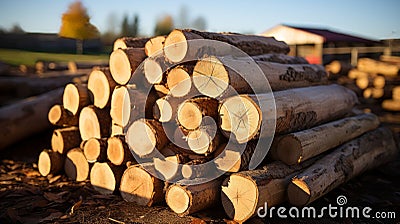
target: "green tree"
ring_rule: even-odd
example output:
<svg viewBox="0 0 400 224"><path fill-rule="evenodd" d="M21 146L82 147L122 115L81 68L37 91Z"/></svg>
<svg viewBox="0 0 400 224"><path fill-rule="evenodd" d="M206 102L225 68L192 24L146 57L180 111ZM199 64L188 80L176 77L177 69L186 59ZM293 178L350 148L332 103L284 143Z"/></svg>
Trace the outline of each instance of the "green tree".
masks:
<svg viewBox="0 0 400 224"><path fill-rule="evenodd" d="M133 23L132 23L130 31L131 31L131 36L136 37L139 35L139 18L137 14L135 14L134 17Z"/></svg>
<svg viewBox="0 0 400 224"><path fill-rule="evenodd" d="M129 25L128 16L126 15L124 15L121 26L121 36L129 36Z"/></svg>
<svg viewBox="0 0 400 224"><path fill-rule="evenodd" d="M156 25L154 32L154 35L168 35L174 28L173 18L169 15L166 15L157 20Z"/></svg>
<svg viewBox="0 0 400 224"><path fill-rule="evenodd" d="M79 55L83 53L83 40L88 39L93 39L99 37L99 31L95 26L90 23L90 18L87 12L87 10L80 1L76 1L69 5L69 9L62 15L62 24L58 35L62 37L76 39L76 51Z"/></svg>

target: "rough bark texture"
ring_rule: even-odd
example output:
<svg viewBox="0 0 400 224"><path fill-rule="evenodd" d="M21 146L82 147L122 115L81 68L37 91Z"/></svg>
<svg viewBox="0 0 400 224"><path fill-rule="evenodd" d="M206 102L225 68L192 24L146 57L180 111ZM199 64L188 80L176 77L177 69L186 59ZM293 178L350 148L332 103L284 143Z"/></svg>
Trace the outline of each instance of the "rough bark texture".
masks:
<svg viewBox="0 0 400 224"><path fill-rule="evenodd" d="M341 184L358 175L367 170L371 169L394 159L398 152L393 136L390 130L385 128L380 128L367 133L339 147L307 169L293 178L291 183L288 188L288 197L291 204L298 206L303 206L308 204L324 195Z"/></svg>
<svg viewBox="0 0 400 224"><path fill-rule="evenodd" d="M114 42L113 50L129 48L141 48L145 47L146 43L150 40L150 38L144 37L121 37Z"/></svg>
<svg viewBox="0 0 400 224"><path fill-rule="evenodd" d="M251 57L252 59L256 61L260 61L273 62L283 64L308 64L308 61L302 57L292 56L286 55L284 54L271 53L267 54L257 55Z"/></svg>
<svg viewBox="0 0 400 224"><path fill-rule="evenodd" d="M32 97L11 105L2 107L0 110L0 124L2 128L0 132L0 150L10 145L35 133L38 133L52 127L47 118L47 114L50 108L55 104L60 104L63 91L63 89L61 88L38 96ZM27 127L28 123L30 127Z"/></svg>
<svg viewBox="0 0 400 224"><path fill-rule="evenodd" d="M79 148L75 148L70 150L69 150L66 156L64 167L65 174L71 179L75 181L84 181L88 179L89 177L90 170L90 166L85 157L83 151Z"/></svg>
<svg viewBox="0 0 400 224"><path fill-rule="evenodd" d="M369 131L376 129L379 125L379 120L377 116L373 114L365 114L351 117L350 117L324 124L313 128L302 131L289 134L279 138L275 149L278 159L289 165L296 164L334 148Z"/></svg>

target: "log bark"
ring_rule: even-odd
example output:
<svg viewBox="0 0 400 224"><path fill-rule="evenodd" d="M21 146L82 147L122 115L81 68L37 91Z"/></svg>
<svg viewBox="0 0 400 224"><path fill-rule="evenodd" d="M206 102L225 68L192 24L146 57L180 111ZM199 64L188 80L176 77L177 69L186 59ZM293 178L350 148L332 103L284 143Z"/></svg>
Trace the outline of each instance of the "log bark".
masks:
<svg viewBox="0 0 400 224"><path fill-rule="evenodd" d="M105 162L107 159L107 139L103 138L104 139L90 138L81 147L88 162L90 163L101 162Z"/></svg>
<svg viewBox="0 0 400 224"><path fill-rule="evenodd" d="M164 43L166 36L156 36L151 38L146 42L145 47L144 45L146 55L150 57L151 56L155 55L157 53L162 53Z"/></svg>
<svg viewBox="0 0 400 224"><path fill-rule="evenodd" d="M307 129L321 123L339 118L350 112L353 107L358 101L356 95L350 90L344 87L337 85L328 85L303 88L274 92L274 100L273 102L271 94L247 95L236 96L225 99L221 104L219 112L220 116L220 125L222 133L227 137L231 135L236 142L243 143L255 138L271 136L271 126L275 118L276 122L275 134L282 134ZM276 118L271 116L271 110L270 105L275 102L276 108ZM264 109L261 105L266 106Z"/></svg>
<svg viewBox="0 0 400 224"><path fill-rule="evenodd" d="M128 82L132 83L139 84L143 83L143 76L137 72L134 78L133 75L135 71L141 63L145 60L146 56L143 48L128 48L124 49L117 49L110 55L110 59L109 63L110 71L115 82L120 85L124 85L128 84Z"/></svg>
<svg viewBox="0 0 400 224"><path fill-rule="evenodd" d="M379 74L387 76L396 76L399 74L400 66L398 66L391 64L374 60L369 58L360 58L358 61L357 65L357 69L368 73Z"/></svg>
<svg viewBox="0 0 400 224"><path fill-rule="evenodd" d="M51 125L48 120L47 115L48 111L53 105L61 103L63 89L61 88L56 90L37 96L26 99L13 104L14 105L5 106L0 109L0 124L2 128L0 132L0 150L31 135L45 130L51 128Z"/></svg>
<svg viewBox="0 0 400 224"><path fill-rule="evenodd" d="M86 158L83 152L80 148L75 148L70 150L69 150L66 156L64 167L65 174L71 179L75 181L84 181L89 178L90 168L89 163L88 163Z"/></svg>
<svg viewBox="0 0 400 224"><path fill-rule="evenodd" d="M109 110L105 109L100 109L92 105L82 109L79 118L79 129L82 140L87 140L90 138L102 138L110 136L111 118L109 114Z"/></svg>
<svg viewBox="0 0 400 224"><path fill-rule="evenodd" d="M144 37L123 37L116 40L115 41L113 46L113 50L131 48L144 48L148 40L149 42L150 38Z"/></svg>
<svg viewBox="0 0 400 224"><path fill-rule="evenodd" d="M106 162L102 163L96 162L93 166L90 172L90 182L92 186L93 186L95 190L104 195L109 195L117 192L119 188L122 175L126 167L122 166L117 166Z"/></svg>
<svg viewBox="0 0 400 224"><path fill-rule="evenodd" d="M142 118L137 120L130 125L125 134L126 141L130 147L133 152L140 157L145 158L152 155L153 151L157 149L159 150L165 147L169 141L166 135L162 125L158 121L150 119L146 119Z"/></svg>
<svg viewBox="0 0 400 224"><path fill-rule="evenodd" d="M169 186L166 192L166 196L165 196L167 204L172 210L180 216L183 216L191 214L219 204L220 200L220 195L222 179L216 179L209 182L201 184L195 185L188 185L174 184Z"/></svg>
<svg viewBox="0 0 400 224"><path fill-rule="evenodd" d="M275 206L284 202L287 200L286 191L287 187L290 182L291 178L301 171L303 169L309 166L314 162L314 158L313 161L307 161L301 164L293 166L288 166L279 161L268 164L261 169L237 172L231 175L223 181L222 186L221 198L224 209L229 218L230 218L237 222L242 223L256 214L257 209L267 203L268 207Z"/></svg>
<svg viewBox="0 0 400 224"><path fill-rule="evenodd" d="M134 158L125 140L124 136L114 136L107 139L108 146L107 149L107 157L110 162L115 165L122 165L129 161L134 161Z"/></svg>
<svg viewBox="0 0 400 224"><path fill-rule="evenodd" d="M230 91L234 90L238 93L245 94L250 94L256 92L263 92L268 91L265 79L267 79L272 90L276 91L315 85L327 84L327 75L323 67L319 65L301 64L281 64L261 61L251 62L248 60L242 60L227 58L219 58L211 56L202 59L196 63L193 74L193 84L201 94L214 98L226 95L231 95Z"/></svg>
<svg viewBox="0 0 400 224"><path fill-rule="evenodd" d="M303 131L293 133L280 137L276 144L276 147L270 150L276 150L276 154L279 159L288 165L292 165L296 164L320 154L326 151L334 148L367 132L376 129L379 125L379 120L377 116L373 114L364 114L356 116L342 119L328 123Z"/></svg>
<svg viewBox="0 0 400 224"><path fill-rule="evenodd" d="M302 57L292 56L286 55L284 54L270 53L268 54L257 55L250 57L255 61L261 61L278 63L283 64L308 64L308 61Z"/></svg>
<svg viewBox="0 0 400 224"><path fill-rule="evenodd" d="M151 206L158 203L164 201L164 182L151 175L148 170L154 170L154 165L150 163L145 164L130 166L126 169L121 179L120 190L121 195L124 200L130 202L134 202L139 205L146 206Z"/></svg>
<svg viewBox="0 0 400 224"><path fill-rule="evenodd" d="M400 100L384 100L382 103L382 107L384 110L393 111L400 111Z"/></svg>
<svg viewBox="0 0 400 224"><path fill-rule="evenodd" d="M64 90L63 97L63 104L64 108L70 111L73 115L77 115L83 108L91 103L89 92L86 84L67 84Z"/></svg>
<svg viewBox="0 0 400 224"><path fill-rule="evenodd" d="M257 145L257 141L251 141L244 145L234 144L230 143L228 147L228 144L221 144L217 150L222 152L218 155L216 155L214 162L217 168L222 171L227 172L233 173L245 170L247 170L252 157Z"/></svg>
<svg viewBox="0 0 400 224"><path fill-rule="evenodd" d="M153 106L155 103L157 97L155 93L151 90L147 93L143 91L138 89L134 86L126 85L128 86L122 86L116 87L112 95L111 104L110 114L113 122L123 127L127 126L129 122L135 121L140 118L153 118Z"/></svg>
<svg viewBox="0 0 400 224"><path fill-rule="evenodd" d="M397 147L390 130L385 128L380 128L367 133L337 148L336 150L322 158L313 165L294 177L288 187L288 198L290 203L297 206L304 206L321 197L333 189L354 177L362 173L367 170L374 168L395 158L398 152Z"/></svg>
<svg viewBox="0 0 400 224"><path fill-rule="evenodd" d="M53 175L57 174L61 172L64 166L64 157L60 154L51 150L44 150L40 153L38 161L38 168L39 172L42 176L46 176L51 174Z"/></svg>
<svg viewBox="0 0 400 224"><path fill-rule="evenodd" d="M113 91L117 84L113 79L110 72L109 68L97 68L99 69L94 69L89 76L88 83L88 90L92 93L93 97L93 104L97 107L101 109L110 106L111 96Z"/></svg>
<svg viewBox="0 0 400 224"><path fill-rule="evenodd" d="M54 130L51 140L51 144L53 151L59 152L61 154L66 154L70 149L78 147L82 141L80 136L79 129L76 127L65 127L67 128L58 129Z"/></svg>
<svg viewBox="0 0 400 224"><path fill-rule="evenodd" d="M71 112L65 109L62 105L57 104L50 108L50 109L48 113L48 119L51 124L58 126L78 126L79 120L78 116L74 116Z"/></svg>
<svg viewBox="0 0 400 224"><path fill-rule="evenodd" d="M218 100L212 98L206 97L197 97L199 98L194 98L186 100L180 104L177 111L177 115L176 119L180 126L187 130L197 130L201 126L203 122L203 118L207 117L211 117L213 120L217 120L218 116L218 108L219 104Z"/></svg>
<svg viewBox="0 0 400 224"><path fill-rule="evenodd" d="M207 163L209 159L205 158L202 158L198 159L192 160L182 165L181 171L182 173L182 178L190 180L198 178L203 178L207 175L209 175L212 170L210 169L210 165L206 164Z"/></svg>

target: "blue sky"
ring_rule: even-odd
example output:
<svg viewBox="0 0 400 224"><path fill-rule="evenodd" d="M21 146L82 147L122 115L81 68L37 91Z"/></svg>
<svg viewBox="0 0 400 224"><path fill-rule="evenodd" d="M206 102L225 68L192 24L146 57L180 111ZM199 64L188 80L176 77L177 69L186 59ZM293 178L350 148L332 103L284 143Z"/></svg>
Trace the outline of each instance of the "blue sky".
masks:
<svg viewBox="0 0 400 224"><path fill-rule="evenodd" d="M176 0L164 1L146 0L142 1L130 0L116 0L110 1L82 0L83 4L87 7L93 24L102 32L115 28L119 29L121 18L125 13L131 17L136 13L140 16L140 32L145 35L152 35L156 19L165 14L171 14L175 19L179 17L181 7L185 5L190 21L202 15L207 21L207 29L213 31L225 31L255 33L260 33L280 23L310 26L327 27L335 30L377 39L388 38L400 38L400 1L396 0L340 0L336 1L312 0L273 0L257 1L253 0L243 1L232 0L228 1L209 0L193 1ZM61 22L61 16L73 0L0 0L0 27L8 29L14 24L19 24L26 32L58 32ZM115 22L110 22L113 16Z"/></svg>

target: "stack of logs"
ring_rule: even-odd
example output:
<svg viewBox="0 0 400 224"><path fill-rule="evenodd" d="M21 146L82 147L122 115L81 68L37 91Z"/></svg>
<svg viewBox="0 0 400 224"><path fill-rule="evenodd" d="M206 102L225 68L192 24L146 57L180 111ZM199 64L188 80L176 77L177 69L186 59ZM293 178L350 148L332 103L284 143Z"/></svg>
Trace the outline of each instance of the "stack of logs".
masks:
<svg viewBox="0 0 400 224"><path fill-rule="evenodd" d="M362 172L375 167L391 159L398 152L391 132L384 128L379 128L379 121L374 114L355 114L352 109L357 102L356 94L340 85L328 85L326 72L322 66L309 64L303 58L288 56L289 46L272 38L232 33L215 33L190 30L174 30L167 36L149 38L120 38L115 43L114 50L110 57L109 68L97 68L90 74L87 85L70 83L65 87L62 105L55 105L49 112L48 117L51 123L61 128L55 130L51 140L52 150L44 150L39 157L38 168L42 175L56 174L62 171L73 180L82 181L89 179L94 188L104 194L120 193L123 199L141 205L151 206L165 201L172 210L180 215L187 215L222 203L228 217L241 223L255 215L257 208L267 202L269 207L288 201L295 205L306 205ZM206 54L193 62L181 62L190 54L200 54L191 52L190 41L203 39L222 41L234 46L251 56L268 80L273 92L276 108L276 122L275 135L268 159L255 170L249 170L249 163L258 141L270 137L271 122L270 113L271 93L254 94L253 90L266 85L265 81L249 77L242 77L234 70L222 63L224 57ZM186 185L188 180L203 178L210 173L192 166L211 162L216 169L226 173L220 177L197 185ZM246 64L248 59L235 58L237 64ZM240 95L231 95L228 86L233 87ZM145 163L137 164L135 158L147 159ZM154 158L155 153L161 153L165 159ZM261 145L261 149L268 151L268 145ZM238 149L242 145L245 149L242 155ZM153 173L159 174L163 179L156 178ZM251 87L245 80L251 80ZM236 143L226 145L228 141Z"/></svg>
<svg viewBox="0 0 400 224"><path fill-rule="evenodd" d="M335 76L341 75L345 75L361 90L360 95L369 102L372 100L380 103L383 109L391 111L400 111L400 57L392 56L381 56L380 62L369 58L363 58L359 59L356 68L352 68L350 65L343 62L335 61L332 62L326 66L327 70Z"/></svg>

